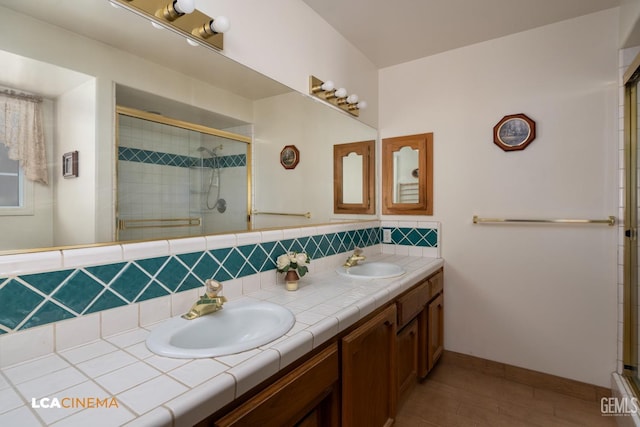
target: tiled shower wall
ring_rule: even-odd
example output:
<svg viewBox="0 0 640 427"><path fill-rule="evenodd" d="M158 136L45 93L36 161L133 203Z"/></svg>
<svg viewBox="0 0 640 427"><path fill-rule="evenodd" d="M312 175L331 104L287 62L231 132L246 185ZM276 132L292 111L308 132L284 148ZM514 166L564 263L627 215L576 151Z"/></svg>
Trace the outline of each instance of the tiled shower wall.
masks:
<svg viewBox="0 0 640 427"><path fill-rule="evenodd" d="M186 227L174 227L178 222L165 222L173 227L149 227L120 230L119 240L135 240L164 238L222 232L246 228L247 173L246 144L228 139L124 115L119 115L118 179L118 215L121 220L157 219L200 219L202 224ZM225 198L227 210L221 213L216 210L206 208L206 200L212 165L220 168L220 180L214 180L221 186L220 197ZM205 147L211 150L221 145L217 164L213 165L213 160L205 157L203 165L198 147ZM213 205L217 195L217 186L212 188Z"/></svg>
<svg viewBox="0 0 640 427"><path fill-rule="evenodd" d="M393 241L382 245L382 252L434 257L439 256L439 227L437 223L393 222L380 227L379 221L371 221L314 227L233 234L107 246L95 248L76 249L0 257L0 335L100 311L131 304L200 287L206 279L212 277L222 282L231 282L253 275L275 270L275 258L288 251L305 251L316 261L326 257L351 251L356 247L373 249L381 243L384 227L389 228ZM228 289L232 293L243 293Z"/></svg>

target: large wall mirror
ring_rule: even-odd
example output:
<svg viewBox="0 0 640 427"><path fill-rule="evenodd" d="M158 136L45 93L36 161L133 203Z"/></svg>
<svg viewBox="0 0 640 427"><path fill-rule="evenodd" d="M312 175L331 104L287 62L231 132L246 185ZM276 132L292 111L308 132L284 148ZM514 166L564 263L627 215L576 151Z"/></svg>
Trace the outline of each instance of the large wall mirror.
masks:
<svg viewBox="0 0 640 427"><path fill-rule="evenodd" d="M0 0L0 91L13 90L42 97L43 124L49 179L47 185L27 180L18 170L10 180L19 180L24 192L18 199L19 208L0 208L0 250L4 253L54 247L107 243L122 239L149 239L325 223L336 220L333 210L332 145L355 141L376 140L377 131L339 110L318 102L204 47L191 47L175 33L154 29L148 21L125 10L114 8L106 0L85 0L79 2ZM132 205L125 214L123 200L137 198L138 205L157 203L144 187L150 182L170 187L178 174L185 192L201 194L169 193L184 210L166 213L166 219L193 221L190 226L162 227L171 234L160 234L151 227L123 233L121 220L165 219L156 208L152 219ZM150 165L139 162L128 169L122 162L134 159L135 150L146 150L156 156L181 156L193 165L161 165L169 174L152 174L131 178ZM280 165L279 154L285 145L294 145L300 150L300 162L295 169L287 170ZM63 178L61 159L65 153L78 151L79 176ZM125 127L130 136L143 138L130 143L128 154L118 153L119 127ZM191 126L228 132L231 139L187 129ZM117 105L141 112L136 116L115 111ZM123 187L121 171L131 180L128 193ZM230 166L226 161L243 159L246 164ZM188 124L182 127L164 123L174 121ZM206 194L213 209L206 208Z"/></svg>
<svg viewBox="0 0 640 427"><path fill-rule="evenodd" d="M433 215L433 133L413 135L382 139L382 192L383 196L382 203L382 214L419 215Z"/></svg>

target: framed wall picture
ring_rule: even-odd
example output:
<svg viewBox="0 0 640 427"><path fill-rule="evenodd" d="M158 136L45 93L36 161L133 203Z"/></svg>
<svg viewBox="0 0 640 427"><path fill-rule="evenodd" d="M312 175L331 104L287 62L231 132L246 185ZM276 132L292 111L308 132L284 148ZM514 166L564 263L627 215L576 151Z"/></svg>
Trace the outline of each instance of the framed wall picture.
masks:
<svg viewBox="0 0 640 427"><path fill-rule="evenodd" d="M536 123L524 114L515 114L504 117L493 127L494 143L505 151L523 150L535 139L536 133Z"/></svg>
<svg viewBox="0 0 640 427"><path fill-rule="evenodd" d="M73 178L78 177L78 151L74 151L63 154L62 159L62 174L64 178Z"/></svg>
<svg viewBox="0 0 640 427"><path fill-rule="evenodd" d="M300 154L298 149L293 145L288 145L283 148L280 154L280 162L285 169L294 169L299 162L300 158Z"/></svg>

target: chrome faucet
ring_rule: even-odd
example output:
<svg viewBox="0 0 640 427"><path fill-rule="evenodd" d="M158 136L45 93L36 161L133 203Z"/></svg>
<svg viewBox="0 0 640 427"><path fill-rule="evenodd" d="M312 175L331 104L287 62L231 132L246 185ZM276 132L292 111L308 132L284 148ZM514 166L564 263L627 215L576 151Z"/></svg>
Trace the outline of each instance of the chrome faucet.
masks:
<svg viewBox="0 0 640 427"><path fill-rule="evenodd" d="M343 267L348 268L357 265L358 261L362 261L366 259L366 257L362 255L361 256L362 251L361 249L356 247L353 254L349 257L343 265Z"/></svg>
<svg viewBox="0 0 640 427"><path fill-rule="evenodd" d="M189 311L181 316L183 319L191 320L217 311L223 308L223 304L228 300L223 296L218 296L218 294L223 288L222 284L212 279L208 279L205 283L205 294L198 299L193 305Z"/></svg>

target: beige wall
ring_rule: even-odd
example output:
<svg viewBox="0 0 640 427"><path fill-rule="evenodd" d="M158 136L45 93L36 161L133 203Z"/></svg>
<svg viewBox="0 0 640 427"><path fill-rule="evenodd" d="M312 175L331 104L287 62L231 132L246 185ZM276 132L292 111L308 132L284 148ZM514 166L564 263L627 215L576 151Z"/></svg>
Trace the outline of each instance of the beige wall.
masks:
<svg viewBox="0 0 640 427"><path fill-rule="evenodd" d="M640 18L640 0L621 0L619 20L620 19L619 35L620 45L622 47L630 47L640 44L640 26L638 25Z"/></svg>
<svg viewBox="0 0 640 427"><path fill-rule="evenodd" d="M346 87L350 93L356 93L370 105L360 114L361 121L376 127L378 118L377 69L364 55L343 38L340 34L303 2L299 0L247 0L243 1L231 0L219 0L214 2L202 2L198 4L198 9L212 17L224 15L231 19L231 30L225 34L223 54L264 74L302 93L308 93L308 75L314 75L323 80L333 80L336 85Z"/></svg>
<svg viewBox="0 0 640 427"><path fill-rule="evenodd" d="M434 131L435 180L435 220L442 221L442 254L446 263L446 348L452 350L608 387L616 362L616 228L605 226L472 225L472 216L554 218L603 218L617 214L617 81L618 9L613 9L380 70L380 134L384 137ZM524 151L506 153L493 144L492 128L504 115L524 113L537 122L538 138Z"/></svg>
<svg viewBox="0 0 640 427"><path fill-rule="evenodd" d="M95 197L96 177L95 169L96 159L96 144L94 143L96 134L96 81L92 80L60 96L56 103L56 128L54 152L54 159L61 159L53 162L54 178L53 183L55 198L53 221L54 244L61 246L75 244L90 244L96 241L95 233L96 229ZM78 150L79 173L77 178L63 178L61 160L64 153Z"/></svg>

